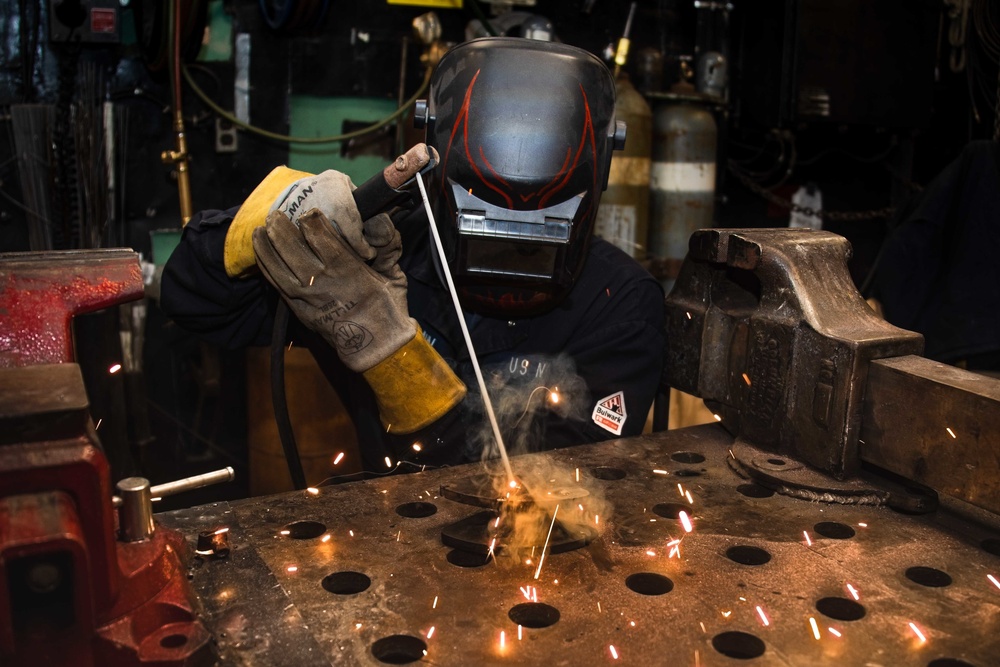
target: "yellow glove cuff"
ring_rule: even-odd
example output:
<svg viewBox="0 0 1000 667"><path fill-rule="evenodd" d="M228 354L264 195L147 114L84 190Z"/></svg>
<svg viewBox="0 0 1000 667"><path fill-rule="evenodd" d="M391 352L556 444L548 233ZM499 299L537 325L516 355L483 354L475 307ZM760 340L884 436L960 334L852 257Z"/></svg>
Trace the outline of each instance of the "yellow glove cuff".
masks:
<svg viewBox="0 0 1000 667"><path fill-rule="evenodd" d="M224 265L228 277L239 277L257 265L252 243L252 234L255 228L264 225L270 209L279 195L292 183L311 174L281 166L274 169L251 193L240 208L230 226L224 242Z"/></svg>
<svg viewBox="0 0 1000 667"><path fill-rule="evenodd" d="M423 336L418 327L417 335L396 352L372 368L364 372L363 376L374 391L383 426L391 433L411 433L431 424L443 416L466 396L466 387Z"/></svg>

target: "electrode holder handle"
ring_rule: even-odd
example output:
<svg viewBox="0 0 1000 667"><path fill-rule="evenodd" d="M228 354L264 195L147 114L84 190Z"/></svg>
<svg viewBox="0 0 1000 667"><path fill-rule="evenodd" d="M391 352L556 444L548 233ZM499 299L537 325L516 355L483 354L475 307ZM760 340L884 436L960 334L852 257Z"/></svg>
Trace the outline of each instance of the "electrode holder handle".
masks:
<svg viewBox="0 0 1000 667"><path fill-rule="evenodd" d="M130 542L142 541L149 538L155 530L152 507L153 500L218 483L232 481L235 476L232 466L204 474L189 477L151 487L148 479L141 477L130 477L122 480L116 485L120 495L112 497L112 505L119 508L119 533L121 541Z"/></svg>

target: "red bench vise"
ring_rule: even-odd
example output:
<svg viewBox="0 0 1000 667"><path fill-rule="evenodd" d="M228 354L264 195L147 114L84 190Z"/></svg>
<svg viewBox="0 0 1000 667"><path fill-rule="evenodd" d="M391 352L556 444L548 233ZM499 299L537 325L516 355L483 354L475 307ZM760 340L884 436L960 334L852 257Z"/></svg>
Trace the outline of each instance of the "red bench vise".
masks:
<svg viewBox="0 0 1000 667"><path fill-rule="evenodd" d="M0 665L209 665L213 659L211 637L195 616L185 565L188 548L181 534L158 527L137 542L120 539L108 465L97 438L79 366L74 361L71 317L143 297L143 283L137 254L126 249L58 252L0 254Z"/></svg>

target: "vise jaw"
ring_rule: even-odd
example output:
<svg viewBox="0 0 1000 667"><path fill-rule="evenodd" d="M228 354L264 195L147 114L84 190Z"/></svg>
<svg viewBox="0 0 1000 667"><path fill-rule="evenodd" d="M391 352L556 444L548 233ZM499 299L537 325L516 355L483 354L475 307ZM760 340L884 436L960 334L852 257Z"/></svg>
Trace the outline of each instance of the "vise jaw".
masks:
<svg viewBox="0 0 1000 667"><path fill-rule="evenodd" d="M829 232L799 229L708 229L694 232L675 286L666 300L667 361L663 380L672 387L702 397L728 430L742 440L766 450L793 458L842 479L855 475L860 467L858 446L869 361L923 352L923 336L892 326L877 316L857 291L846 267L851 251L848 240Z"/></svg>

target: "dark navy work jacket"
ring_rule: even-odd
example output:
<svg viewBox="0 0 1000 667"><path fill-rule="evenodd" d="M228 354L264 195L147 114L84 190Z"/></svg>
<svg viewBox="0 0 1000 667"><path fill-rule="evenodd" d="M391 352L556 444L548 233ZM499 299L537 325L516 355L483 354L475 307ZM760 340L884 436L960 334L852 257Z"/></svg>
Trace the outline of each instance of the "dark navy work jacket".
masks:
<svg viewBox="0 0 1000 667"><path fill-rule="evenodd" d="M582 444L641 433L661 376L665 340L662 287L629 256L605 241L594 238L581 275L566 299L555 309L540 316L507 320L465 314L507 449L513 453ZM293 318L288 337L297 345L308 346L354 419L366 471L385 471L384 456L419 464L443 465L473 461L491 453L492 436L478 384L451 299L430 261L430 237L425 216L413 213L397 223L403 238L403 254L400 264L408 278L408 312L420 325L426 338L465 383L469 392L464 401L436 423L415 434L392 434L381 425L373 394L363 377L344 367L331 347ZM177 324L227 348L269 344L278 293L259 275L231 280L223 269L223 242L236 210L210 210L196 214L184 229L182 240L163 269L160 306Z"/></svg>

